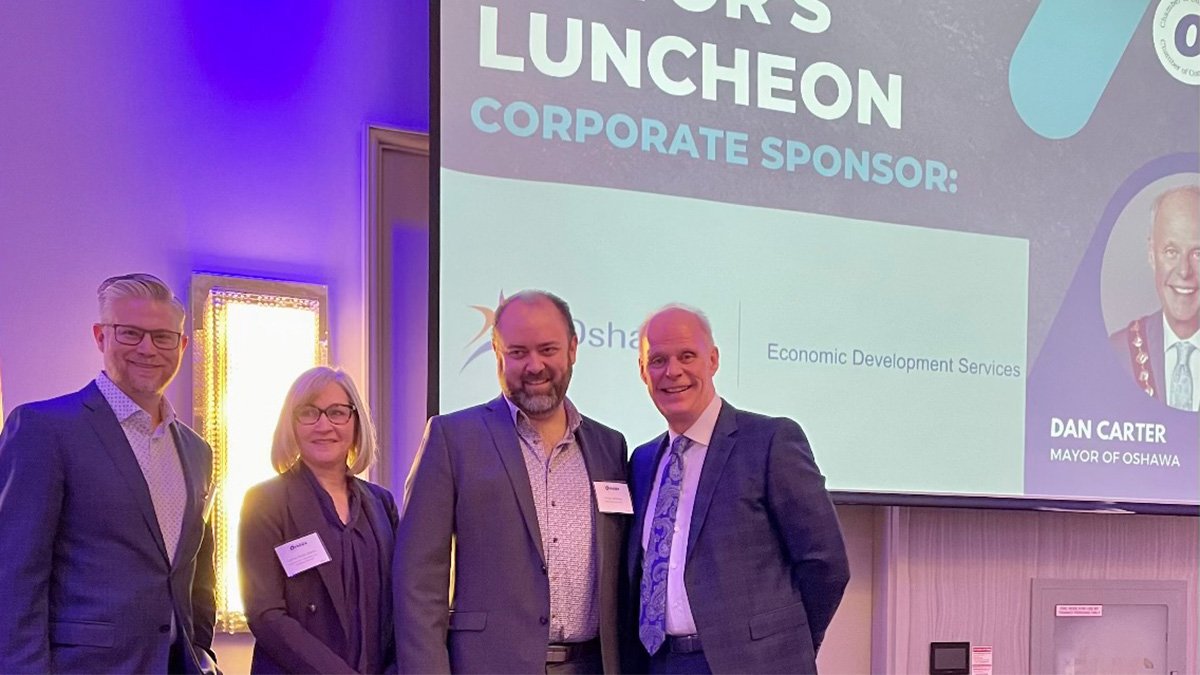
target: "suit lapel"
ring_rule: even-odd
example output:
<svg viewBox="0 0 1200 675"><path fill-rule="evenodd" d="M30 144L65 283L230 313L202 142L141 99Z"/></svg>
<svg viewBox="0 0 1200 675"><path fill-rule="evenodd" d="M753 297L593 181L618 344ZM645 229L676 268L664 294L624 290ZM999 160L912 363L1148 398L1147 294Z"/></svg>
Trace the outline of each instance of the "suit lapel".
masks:
<svg viewBox="0 0 1200 675"><path fill-rule="evenodd" d="M716 488L735 443L734 436L737 430L736 419L737 410L723 400L722 406L715 426L702 469L693 509L688 540L688 558L695 549L695 543L702 528Z"/></svg>
<svg viewBox="0 0 1200 675"><path fill-rule="evenodd" d="M598 451L598 442L595 438L591 425L583 418L576 432L576 438L585 466L588 477L593 525L593 540L598 561L598 569L602 571L609 569L607 559L610 549L606 535L607 528L602 525L601 520L602 515L599 511L593 482L609 475L608 471L604 471L600 465L604 461ZM615 545L619 548L619 542Z"/></svg>
<svg viewBox="0 0 1200 675"><path fill-rule="evenodd" d="M125 481L125 485L138 503L147 526L159 551L165 560L169 560L147 483L126 436L112 409L94 382L83 390L83 405L88 411L87 420L100 439L102 446Z"/></svg>
<svg viewBox="0 0 1200 675"><path fill-rule="evenodd" d="M595 447L594 438L589 424L584 420L577 429L576 438L585 466L588 477L589 485L599 476L606 475L607 472L601 471L601 467L597 465L603 459L595 455L591 449ZM591 503L594 516L599 513L595 497L594 486L591 491Z"/></svg>
<svg viewBox="0 0 1200 675"><path fill-rule="evenodd" d="M631 469L637 490L633 496L635 513L631 529L629 533L628 558L629 576L632 581L636 582L641 572L642 536L646 514L652 508L649 501L654 488L656 470L667 447L668 434L664 433L651 442L657 444L651 460L642 460L640 464L636 460Z"/></svg>
<svg viewBox="0 0 1200 675"><path fill-rule="evenodd" d="M640 467L634 467L641 475L638 482L640 487L635 506L634 533L638 540L639 548L646 515L652 507L649 502L654 486L656 470L660 463L667 447L668 434L664 433L655 440L656 450L651 461L647 464L643 463Z"/></svg>
<svg viewBox="0 0 1200 675"><path fill-rule="evenodd" d="M173 564L179 565L185 556L180 556L178 552L198 550L200 537L202 537L204 524L203 514L197 512L203 505L197 502L196 496L203 493L195 484L197 479L204 480L201 473L202 458L196 455L197 448L187 441L179 426L179 422L174 422L170 428L180 461L186 488L187 500L184 512L184 516Z"/></svg>
<svg viewBox="0 0 1200 675"><path fill-rule="evenodd" d="M312 532L317 532L327 549L334 533L321 510L319 501L307 479L299 472L303 470L298 463L288 473L287 490L288 510L300 536L305 536ZM315 567L331 599L344 634L349 636L349 625L342 581L335 566L329 562Z"/></svg>
<svg viewBox="0 0 1200 675"><path fill-rule="evenodd" d="M383 503L363 481L355 478L353 485L358 492L363 511L369 522L378 544L381 565L380 569L384 570L386 575L390 573L394 542L394 531Z"/></svg>
<svg viewBox="0 0 1200 675"><path fill-rule="evenodd" d="M546 560L542 545L542 541L528 473L509 407L502 396L489 402L484 420L510 480L528 531L544 564Z"/></svg>

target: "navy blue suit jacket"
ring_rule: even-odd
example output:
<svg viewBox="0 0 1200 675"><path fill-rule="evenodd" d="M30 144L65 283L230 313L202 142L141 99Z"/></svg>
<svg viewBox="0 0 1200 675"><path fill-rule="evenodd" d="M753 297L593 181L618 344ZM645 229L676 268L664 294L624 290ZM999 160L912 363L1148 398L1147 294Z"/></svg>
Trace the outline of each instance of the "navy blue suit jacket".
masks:
<svg viewBox="0 0 1200 675"><path fill-rule="evenodd" d="M815 672L815 655L849 580L849 569L839 523L803 431L794 421L740 411L723 402L702 468L691 521L685 569L685 587L706 658L713 672L794 673ZM666 433L634 450L630 472L635 514L627 546L629 632L635 642L643 555L641 536L656 472L667 442ZM647 654L640 644L625 650L639 656L626 664L627 670L645 672Z"/></svg>
<svg viewBox="0 0 1200 675"><path fill-rule="evenodd" d="M18 407L12 412L0 436L0 589L0 673L125 673L166 672L173 614L187 672L201 672L212 667L211 643L215 616L213 534L206 517L212 493L212 460L210 447L182 422L171 425L186 481L187 503L174 563L168 558L147 484L118 420L94 382L77 393Z"/></svg>

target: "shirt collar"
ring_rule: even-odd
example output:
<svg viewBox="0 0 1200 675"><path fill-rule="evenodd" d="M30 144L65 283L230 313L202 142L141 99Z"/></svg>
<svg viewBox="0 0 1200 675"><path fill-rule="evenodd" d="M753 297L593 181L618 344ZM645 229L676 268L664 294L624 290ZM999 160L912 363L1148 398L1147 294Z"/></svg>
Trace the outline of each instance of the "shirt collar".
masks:
<svg viewBox="0 0 1200 675"><path fill-rule="evenodd" d="M572 434L577 430L581 423L581 416L569 398L564 397L563 403L567 416L567 435ZM519 418L524 418L526 422L532 424L528 419L528 416L522 411L511 401L507 395L501 395L509 409L515 427L517 425Z"/></svg>
<svg viewBox="0 0 1200 675"><path fill-rule="evenodd" d="M710 443L723 401L720 396L714 395L712 400L694 423L682 435L691 440L693 444L707 447ZM680 435L668 429L669 445Z"/></svg>
<svg viewBox="0 0 1200 675"><path fill-rule="evenodd" d="M149 414L145 411L112 381L102 370L95 381L102 394L116 415L119 422L123 423L140 412L148 416ZM164 425L169 425L175 422L176 417L175 412L168 399L164 395L160 400L160 411Z"/></svg>
<svg viewBox="0 0 1200 675"><path fill-rule="evenodd" d="M1168 321L1165 312L1162 314L1164 343L1164 350L1171 350L1177 342L1187 342L1200 349L1200 331L1198 331L1188 338L1179 337L1173 330Z"/></svg>

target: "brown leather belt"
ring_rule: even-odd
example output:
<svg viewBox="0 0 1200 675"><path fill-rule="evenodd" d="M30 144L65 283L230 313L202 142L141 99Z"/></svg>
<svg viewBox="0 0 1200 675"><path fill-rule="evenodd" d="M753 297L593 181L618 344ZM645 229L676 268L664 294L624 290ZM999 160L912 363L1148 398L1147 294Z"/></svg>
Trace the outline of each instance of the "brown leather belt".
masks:
<svg viewBox="0 0 1200 675"><path fill-rule="evenodd" d="M585 642L556 644L548 644L546 652L546 663L563 663L593 656L600 653L600 642L597 638Z"/></svg>
<svg viewBox="0 0 1200 675"><path fill-rule="evenodd" d="M700 652L704 651L699 634L690 634L692 635L678 636L670 635L666 636L666 646L670 653L683 654Z"/></svg>

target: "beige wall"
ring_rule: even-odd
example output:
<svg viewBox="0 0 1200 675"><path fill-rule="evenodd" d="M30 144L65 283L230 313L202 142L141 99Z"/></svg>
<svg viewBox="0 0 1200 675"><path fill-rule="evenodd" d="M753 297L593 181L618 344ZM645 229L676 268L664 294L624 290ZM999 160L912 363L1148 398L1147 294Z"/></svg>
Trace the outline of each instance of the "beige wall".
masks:
<svg viewBox="0 0 1200 675"><path fill-rule="evenodd" d="M851 579L837 613L829 628L818 656L818 668L822 674L854 673L866 673L870 672L873 606L872 580L875 563L875 531L878 508L865 506L839 506L838 510L851 569Z"/></svg>
<svg viewBox="0 0 1200 675"><path fill-rule="evenodd" d="M887 558L876 569L876 628L880 632L875 655L879 672L918 673L928 672L928 646L931 641L964 641L994 647L994 675L1029 673L1031 579L1185 580L1188 584L1187 663L1181 672L1197 673L1197 581L1200 558L1200 532L1194 517L962 509L888 508L881 513L881 543Z"/></svg>

